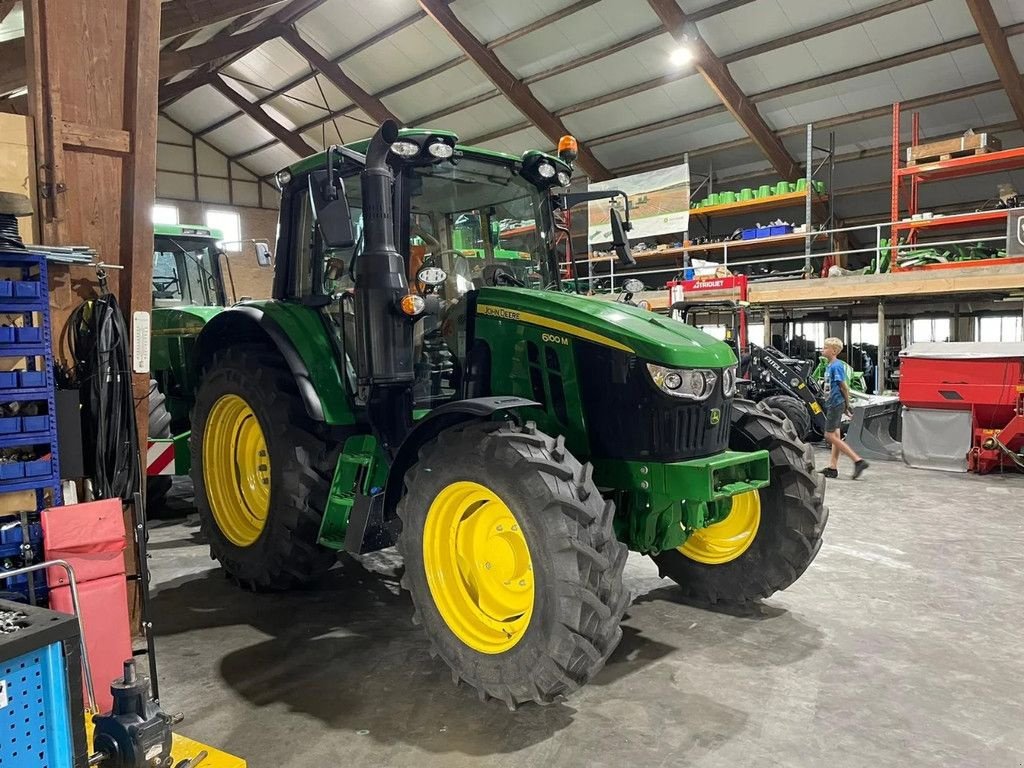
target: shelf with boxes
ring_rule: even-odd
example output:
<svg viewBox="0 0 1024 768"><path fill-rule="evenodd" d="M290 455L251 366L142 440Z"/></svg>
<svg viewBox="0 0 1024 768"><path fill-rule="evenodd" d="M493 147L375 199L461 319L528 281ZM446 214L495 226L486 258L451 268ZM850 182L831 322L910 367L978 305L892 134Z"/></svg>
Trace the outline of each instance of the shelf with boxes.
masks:
<svg viewBox="0 0 1024 768"><path fill-rule="evenodd" d="M52 493L52 504L61 504L54 383L46 257L42 254L25 251L0 251L0 493L25 490L36 490L38 507L44 504L43 492L48 488Z"/></svg>

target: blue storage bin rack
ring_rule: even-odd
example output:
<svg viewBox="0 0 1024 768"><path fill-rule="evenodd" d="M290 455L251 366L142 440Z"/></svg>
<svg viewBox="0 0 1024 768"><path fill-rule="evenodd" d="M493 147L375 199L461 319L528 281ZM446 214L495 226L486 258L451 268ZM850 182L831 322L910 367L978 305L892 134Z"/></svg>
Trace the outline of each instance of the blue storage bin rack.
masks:
<svg viewBox="0 0 1024 768"><path fill-rule="evenodd" d="M15 417L4 417L0 418L0 434L15 434L22 431L22 421L21 417L13 416Z"/></svg>
<svg viewBox="0 0 1024 768"><path fill-rule="evenodd" d="M748 229L743 229L741 233L741 238L746 241L756 239L757 235L757 228L750 228Z"/></svg>
<svg viewBox="0 0 1024 768"><path fill-rule="evenodd" d="M15 328L11 326L0 326L0 343L13 343L16 337L15 332Z"/></svg>
<svg viewBox="0 0 1024 768"><path fill-rule="evenodd" d="M28 251L0 250L0 267L21 269L20 279L0 282L0 314L20 314L23 320L15 330L15 342L5 341L0 336L0 358L26 359L27 369L20 371L0 371L0 403L29 402L45 403L45 416L21 417L21 429L11 433L0 433L0 448L35 448L38 460L22 462L7 462L0 464L0 492L36 490L37 508L43 508L45 488L52 489L52 505L62 505L57 436L55 418L56 411L50 310L49 306L47 261L44 254Z"/></svg>
<svg viewBox="0 0 1024 768"><path fill-rule="evenodd" d="M771 236L771 227L757 227L756 230L756 238L763 238Z"/></svg>
<svg viewBox="0 0 1024 768"><path fill-rule="evenodd" d="M779 225L777 226L771 226L771 236L782 236L793 233L793 225Z"/></svg>
<svg viewBox="0 0 1024 768"><path fill-rule="evenodd" d="M21 593L27 600L30 593L29 587L29 573L4 579L5 570L18 568L25 564L25 553L22 549L24 534L22 522L19 516L0 517L0 591ZM42 526L39 520L28 522L28 542L31 549L33 562L42 562L44 559ZM31 573L36 601L45 599L48 593L45 569ZM9 562L10 568L4 567Z"/></svg>

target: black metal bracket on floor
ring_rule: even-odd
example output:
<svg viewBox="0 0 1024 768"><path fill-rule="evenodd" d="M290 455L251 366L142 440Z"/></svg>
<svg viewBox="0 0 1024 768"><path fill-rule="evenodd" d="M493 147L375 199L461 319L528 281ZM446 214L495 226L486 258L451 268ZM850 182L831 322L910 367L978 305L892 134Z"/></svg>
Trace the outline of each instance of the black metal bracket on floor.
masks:
<svg viewBox="0 0 1024 768"><path fill-rule="evenodd" d="M353 554L365 554L392 546L396 543L398 532L395 527L397 522L384 521L384 492L373 495L356 494L350 514L345 539L345 550Z"/></svg>

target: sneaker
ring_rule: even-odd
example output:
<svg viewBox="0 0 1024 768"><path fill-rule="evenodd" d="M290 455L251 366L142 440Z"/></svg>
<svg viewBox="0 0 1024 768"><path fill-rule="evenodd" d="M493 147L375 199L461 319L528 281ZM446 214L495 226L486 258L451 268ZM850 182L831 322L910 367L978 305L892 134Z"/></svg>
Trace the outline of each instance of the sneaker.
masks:
<svg viewBox="0 0 1024 768"><path fill-rule="evenodd" d="M837 469L829 467L821 469L821 474L826 478L834 479L838 477L838 473Z"/></svg>
<svg viewBox="0 0 1024 768"><path fill-rule="evenodd" d="M866 469L869 467L869 463L865 460L861 459L855 463L853 472L852 479L856 480L862 473Z"/></svg>

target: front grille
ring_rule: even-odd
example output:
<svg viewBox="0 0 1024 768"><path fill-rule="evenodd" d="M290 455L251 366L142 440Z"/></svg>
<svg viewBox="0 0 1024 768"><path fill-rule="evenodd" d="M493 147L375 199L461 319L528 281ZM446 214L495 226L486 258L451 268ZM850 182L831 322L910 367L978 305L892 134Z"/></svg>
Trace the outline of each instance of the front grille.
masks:
<svg viewBox="0 0 1024 768"><path fill-rule="evenodd" d="M709 400L698 402L681 400L662 393L651 380L643 361L628 353L588 343L576 343L578 376L592 458L669 462L711 455L725 450L728 444L731 401L726 401L722 394L720 381ZM717 421L712 416L713 410L719 411Z"/></svg>

